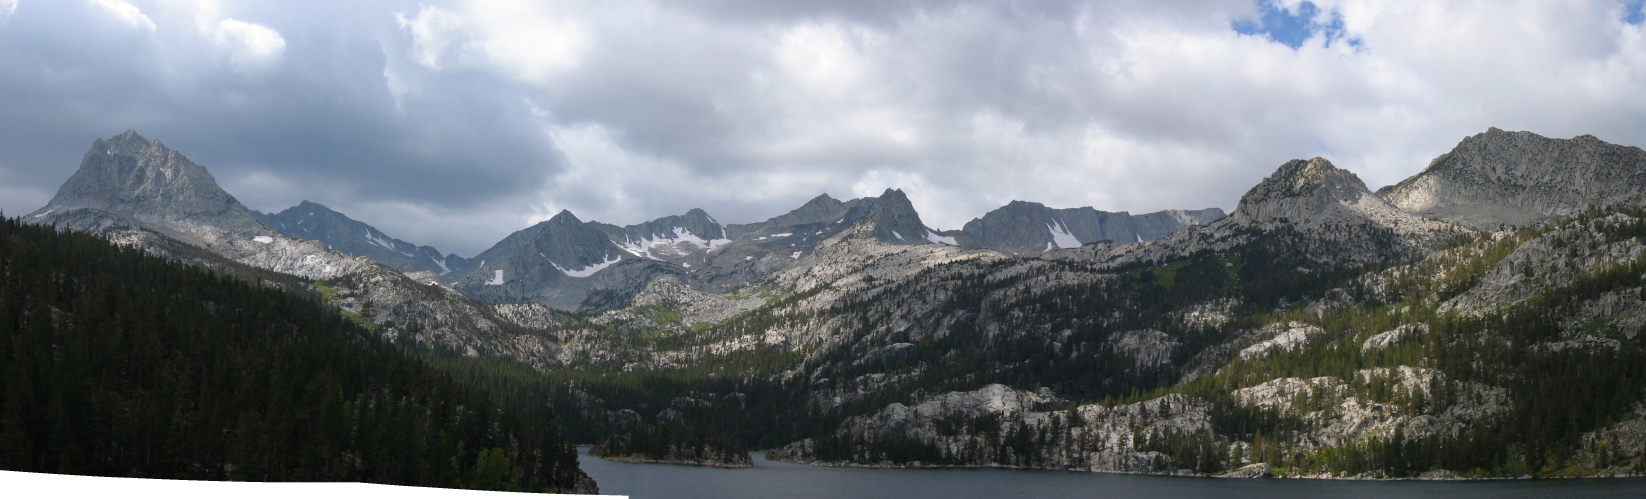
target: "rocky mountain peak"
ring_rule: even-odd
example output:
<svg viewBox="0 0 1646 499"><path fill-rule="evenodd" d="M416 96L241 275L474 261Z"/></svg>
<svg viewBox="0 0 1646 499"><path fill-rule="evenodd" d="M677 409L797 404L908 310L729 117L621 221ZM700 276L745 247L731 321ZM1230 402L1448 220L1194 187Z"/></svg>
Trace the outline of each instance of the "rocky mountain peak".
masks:
<svg viewBox="0 0 1646 499"><path fill-rule="evenodd" d="M961 231L980 237L988 246L1003 250L1038 251L1059 247L1054 237L1068 232L1058 220L1053 210L1039 203L1014 200L1007 204L965 224ZM1065 246L1079 247L1079 240L1071 236L1065 238Z"/></svg>
<svg viewBox="0 0 1646 499"><path fill-rule="evenodd" d="M1172 209L1138 215L1122 212L1105 212L1089 207L1053 209L1039 203L1016 200L967 223L961 231L979 238L984 246L1005 252L1026 253L1040 253L1057 249L1075 248L1096 241L1140 242L1156 239L1191 225L1202 225L1224 218L1221 209L1185 210Z"/></svg>
<svg viewBox="0 0 1646 499"><path fill-rule="evenodd" d="M564 209L544 223L554 226L563 226L582 225L583 222L571 212L568 210Z"/></svg>
<svg viewBox="0 0 1646 499"><path fill-rule="evenodd" d="M856 199L846 202L839 201L825 193L813 198L800 207L782 215L760 222L748 224L732 224L724 227L725 237L732 239L737 239L749 234L761 232L783 231L787 228L800 225L841 221L849 222L861 215L865 205L872 203L872 198Z"/></svg>
<svg viewBox="0 0 1646 499"><path fill-rule="evenodd" d="M839 204L839 201L834 198L827 193L823 193L813 198L803 205L802 208L811 207L822 207L831 206Z"/></svg>
<svg viewBox="0 0 1646 499"><path fill-rule="evenodd" d="M156 141L150 141L133 130L129 129L123 133L106 140L98 138L94 143L91 152L96 153L100 151L104 154L114 154L130 156L137 156L156 145L164 146Z"/></svg>
<svg viewBox="0 0 1646 499"><path fill-rule="evenodd" d="M1588 210L1613 206L1646 204L1646 152L1637 147L1610 144L1588 134L1568 139L1554 139L1523 131L1511 132L1493 128L1462 140L1454 149L1434 159L1424 171L1378 193L1391 204L1410 212L1481 228L1524 225L1574 215Z"/></svg>
<svg viewBox="0 0 1646 499"><path fill-rule="evenodd" d="M97 139L84 157L79 168L60 188L48 205L34 214L43 217L52 213L64 213L78 209L92 209L127 217L142 223L164 223L177 222L231 229L262 229L261 225L249 210L221 188L206 169L157 141L150 141L132 130L108 139Z"/></svg>
<svg viewBox="0 0 1646 499"><path fill-rule="evenodd" d="M705 211L699 208L693 208L680 217L678 221L680 227L699 237L710 240L721 239L725 238L723 227L711 216Z"/></svg>
<svg viewBox="0 0 1646 499"><path fill-rule="evenodd" d="M901 189L888 188L868 209L863 218L868 223L872 225L872 236L879 241L897 244L925 244L930 242L929 237L931 231L924 225L909 199Z"/></svg>
<svg viewBox="0 0 1646 499"><path fill-rule="evenodd" d="M1307 160L1293 160L1284 164L1244 195L1234 213L1199 230L1175 232L1156 241L1129 247L1111 249L1117 263L1151 260L1160 261L1191 255L1199 251L1238 251L1259 236L1297 251L1307 259L1324 265L1361 264L1414 256L1465 231L1456 225L1417 216L1394 207L1369 191L1357 176L1319 157Z"/></svg>
<svg viewBox="0 0 1646 499"><path fill-rule="evenodd" d="M690 264L686 260L701 262L702 255L706 251L729 242L723 227L702 209L695 208L682 215L668 216L633 225L623 227L597 222L590 222L588 226L605 234L608 239L632 255L651 259Z"/></svg>
<svg viewBox="0 0 1646 499"><path fill-rule="evenodd" d="M463 267L467 261L453 254L443 255L434 247L417 245L387 235L370 225L353 219L322 204L305 200L296 205L274 214L254 213L258 220L277 231L293 237L323 242L329 248L351 256L363 256L404 272L427 271L442 275Z"/></svg>
<svg viewBox="0 0 1646 499"><path fill-rule="evenodd" d="M1308 160L1294 160L1287 162L1243 196L1233 216L1239 220L1266 221L1276 219L1307 219L1323 214L1337 207L1357 204L1364 198L1371 196L1371 192L1355 174L1338 168L1325 158L1316 157Z"/></svg>
<svg viewBox="0 0 1646 499"><path fill-rule="evenodd" d="M713 218L704 210L700 208L692 208L683 215L684 218L695 220L701 220L710 222L714 222Z"/></svg>

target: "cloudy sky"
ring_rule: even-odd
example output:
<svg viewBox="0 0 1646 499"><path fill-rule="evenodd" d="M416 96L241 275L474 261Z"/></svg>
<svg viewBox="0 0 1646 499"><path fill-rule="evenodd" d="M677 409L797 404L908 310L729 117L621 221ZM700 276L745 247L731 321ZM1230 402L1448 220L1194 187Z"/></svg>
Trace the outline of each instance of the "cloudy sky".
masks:
<svg viewBox="0 0 1646 499"><path fill-rule="evenodd" d="M900 186L935 228L951 229L1013 199L1139 213L1168 208L1233 207L1241 194L1287 159L1325 156L1377 188L1413 174L1464 137L1495 127L1565 137L1588 133L1617 144L1646 145L1646 45L1640 1L1456 2L1317 1L792 1L728 0L452 1L0 0L0 210L16 216L44 205L94 141L133 128L208 167L226 189L254 209L276 211L306 199L328 205L396 236L469 256L518 229L568 208L585 220L629 224L701 206L725 224L773 217L824 191L842 200Z"/></svg>

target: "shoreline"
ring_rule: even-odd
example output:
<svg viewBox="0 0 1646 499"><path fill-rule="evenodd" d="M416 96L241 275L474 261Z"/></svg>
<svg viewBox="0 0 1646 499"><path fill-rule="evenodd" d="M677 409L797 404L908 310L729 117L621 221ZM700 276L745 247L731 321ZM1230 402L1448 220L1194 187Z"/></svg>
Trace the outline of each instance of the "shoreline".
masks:
<svg viewBox="0 0 1646 499"><path fill-rule="evenodd" d="M1542 477L1532 476L1508 477L1467 477L1448 471L1452 476L1378 478L1358 476L1339 477L1326 475L1290 475L1240 476L1232 474L1245 468L1235 468L1223 474L1209 474L1181 471L1160 473L1060 468L1044 468L990 464L968 465L884 464L867 464L847 462L803 461L766 457L770 461L820 467L882 469L999 469L1068 472L1170 477L1249 480L1271 479L1278 480L1308 480L1386 482L1409 481L1438 482L1499 482L1545 480L1623 479L1646 477L1646 474L1615 474L1584 476L1556 476Z"/></svg>
<svg viewBox="0 0 1646 499"><path fill-rule="evenodd" d="M661 460L624 456L599 456L592 454L586 454L587 457L614 462L641 464L666 464L731 469L753 468L752 459L749 464L744 465L723 463Z"/></svg>

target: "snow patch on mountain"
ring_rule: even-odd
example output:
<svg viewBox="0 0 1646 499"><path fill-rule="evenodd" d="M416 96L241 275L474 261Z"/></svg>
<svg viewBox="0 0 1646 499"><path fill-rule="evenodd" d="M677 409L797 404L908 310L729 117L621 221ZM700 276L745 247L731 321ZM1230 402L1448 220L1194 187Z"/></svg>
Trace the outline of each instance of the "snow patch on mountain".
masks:
<svg viewBox="0 0 1646 499"><path fill-rule="evenodd" d="M942 236L934 232L928 231L926 237L927 240L935 244L944 244L953 246L957 246L959 245L956 239L950 236Z"/></svg>
<svg viewBox="0 0 1646 499"><path fill-rule="evenodd" d="M568 276L578 278L585 278L591 276L615 263L621 261L621 257L609 257L601 262L581 269L571 270L566 269L551 261L551 264L558 270Z"/></svg>
<svg viewBox="0 0 1646 499"><path fill-rule="evenodd" d="M666 233L657 235L661 237L648 237L637 240L627 238L619 247L636 256L653 259L661 259L652 253L660 246L667 248L676 247L681 244L690 244L702 249L712 249L730 243L731 239L705 239L682 227L675 227Z"/></svg>
<svg viewBox="0 0 1646 499"><path fill-rule="evenodd" d="M504 284L504 270L495 270L493 279L485 282L482 284L492 286L496 286Z"/></svg>
<svg viewBox="0 0 1646 499"><path fill-rule="evenodd" d="M1063 249L1077 248L1082 245L1077 238L1071 234L1066 225L1060 220L1056 220L1046 226L1051 235L1056 246Z"/></svg>

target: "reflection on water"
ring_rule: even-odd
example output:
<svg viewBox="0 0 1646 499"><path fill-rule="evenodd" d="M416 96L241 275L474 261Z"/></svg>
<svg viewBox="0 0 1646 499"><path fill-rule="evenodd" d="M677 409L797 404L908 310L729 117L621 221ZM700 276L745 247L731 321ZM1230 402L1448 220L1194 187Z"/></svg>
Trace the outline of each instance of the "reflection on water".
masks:
<svg viewBox="0 0 1646 499"><path fill-rule="evenodd" d="M891 469L822 467L767 461L763 453L754 453L754 468L730 469L676 465L617 463L587 456L587 448L581 448L581 468L598 481L602 494L626 495L639 499L662 498L1051 498L1271 497L1280 496L1340 498L1440 497L1453 498L1646 497L1646 479L1519 480L1456 482L1404 481L1252 480L1149 476L1038 470L986 469Z"/></svg>

